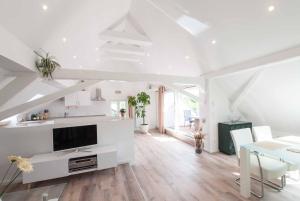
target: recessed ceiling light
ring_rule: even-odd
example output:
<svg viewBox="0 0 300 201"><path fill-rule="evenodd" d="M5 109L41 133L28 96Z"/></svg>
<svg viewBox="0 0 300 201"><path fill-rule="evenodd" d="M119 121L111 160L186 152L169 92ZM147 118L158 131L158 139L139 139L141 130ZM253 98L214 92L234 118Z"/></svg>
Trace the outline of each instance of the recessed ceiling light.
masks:
<svg viewBox="0 0 300 201"><path fill-rule="evenodd" d="M84 66L80 65L79 68L82 68Z"/></svg>
<svg viewBox="0 0 300 201"><path fill-rule="evenodd" d="M75 55L74 54L73 59L76 59L78 57Z"/></svg>
<svg viewBox="0 0 300 201"><path fill-rule="evenodd" d="M187 60L190 59L190 56L186 55L188 56L185 56L186 61Z"/></svg>
<svg viewBox="0 0 300 201"><path fill-rule="evenodd" d="M212 40L211 42L213 45L216 44L216 40Z"/></svg>
<svg viewBox="0 0 300 201"><path fill-rule="evenodd" d="M172 70L173 68L172 64L171 66L170 64L168 67L169 70Z"/></svg>
<svg viewBox="0 0 300 201"><path fill-rule="evenodd" d="M143 65L143 63L141 62L138 63L141 65Z"/></svg>
<svg viewBox="0 0 300 201"><path fill-rule="evenodd" d="M275 10L275 6L271 5L268 7L268 11L271 12L273 12Z"/></svg>
<svg viewBox="0 0 300 201"><path fill-rule="evenodd" d="M145 55L149 57L150 55L150 53L148 53Z"/></svg>
<svg viewBox="0 0 300 201"><path fill-rule="evenodd" d="M99 48L97 47L94 49L97 51L99 51Z"/></svg>
<svg viewBox="0 0 300 201"><path fill-rule="evenodd" d="M48 10L48 6L44 4L43 6L42 4L42 8L44 11Z"/></svg>
<svg viewBox="0 0 300 201"><path fill-rule="evenodd" d="M63 41L65 43L67 40L64 36L62 39L62 43Z"/></svg>
<svg viewBox="0 0 300 201"><path fill-rule="evenodd" d="M101 62L100 61L99 57L98 59L96 59L97 62Z"/></svg>

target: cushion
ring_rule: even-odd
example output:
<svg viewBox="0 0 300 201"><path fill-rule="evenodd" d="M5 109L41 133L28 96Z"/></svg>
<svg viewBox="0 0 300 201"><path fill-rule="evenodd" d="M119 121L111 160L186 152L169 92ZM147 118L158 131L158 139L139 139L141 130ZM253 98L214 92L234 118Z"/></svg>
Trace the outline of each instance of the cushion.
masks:
<svg viewBox="0 0 300 201"><path fill-rule="evenodd" d="M263 174L263 178L267 180L277 179L278 178L286 174L287 168L288 170L288 165L285 163L278 160L273 159L268 157L263 156L259 156L262 168ZM251 169L251 173L257 176L258 177L260 177L260 171L258 161L256 156L252 154L250 155Z"/></svg>

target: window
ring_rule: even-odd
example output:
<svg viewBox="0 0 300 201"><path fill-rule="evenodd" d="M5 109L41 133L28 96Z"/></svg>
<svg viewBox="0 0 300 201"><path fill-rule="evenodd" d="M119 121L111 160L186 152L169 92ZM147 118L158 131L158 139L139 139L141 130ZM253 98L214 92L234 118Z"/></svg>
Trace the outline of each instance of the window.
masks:
<svg viewBox="0 0 300 201"><path fill-rule="evenodd" d="M127 101L123 100L119 101L111 101L110 108L111 106L111 112L112 116L116 117L120 116L120 109L125 109L127 113Z"/></svg>
<svg viewBox="0 0 300 201"><path fill-rule="evenodd" d="M191 129L192 124L194 119L199 117L199 101L194 99L179 92L175 91L169 91L171 90L165 92L164 99L164 123L166 128L170 128L179 131L178 134L183 135L189 137L193 137L193 135Z"/></svg>

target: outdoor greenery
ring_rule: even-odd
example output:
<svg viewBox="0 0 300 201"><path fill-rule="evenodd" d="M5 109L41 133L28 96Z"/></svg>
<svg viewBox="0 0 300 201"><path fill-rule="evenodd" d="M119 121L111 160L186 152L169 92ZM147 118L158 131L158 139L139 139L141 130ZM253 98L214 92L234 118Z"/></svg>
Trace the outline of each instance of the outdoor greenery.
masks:
<svg viewBox="0 0 300 201"><path fill-rule="evenodd" d="M33 52L39 57L36 61L35 64L37 69L42 75L44 77L53 79L52 74L58 66L59 68L60 66L60 64L56 62L54 57L49 55L49 53L45 53L47 54L44 56L38 52L36 51Z"/></svg>
<svg viewBox="0 0 300 201"><path fill-rule="evenodd" d="M134 96L129 97L128 100L128 105L134 107L135 109L136 116L139 118L143 118L143 125L146 125L145 121L146 113L146 106L150 104L150 97L147 93L143 92L139 92L136 97Z"/></svg>

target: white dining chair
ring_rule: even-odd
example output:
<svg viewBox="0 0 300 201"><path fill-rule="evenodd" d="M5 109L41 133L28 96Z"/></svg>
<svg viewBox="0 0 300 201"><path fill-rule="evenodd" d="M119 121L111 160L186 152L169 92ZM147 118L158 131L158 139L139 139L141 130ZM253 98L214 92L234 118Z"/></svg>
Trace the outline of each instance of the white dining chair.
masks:
<svg viewBox="0 0 300 201"><path fill-rule="evenodd" d="M272 134L271 127L269 126L257 126L252 128L253 134L256 143L257 142L265 141L269 141L273 140L273 136ZM288 170L286 171L294 171L299 170L299 166L294 164L287 164L288 166Z"/></svg>
<svg viewBox="0 0 300 201"><path fill-rule="evenodd" d="M250 166L251 174L251 178L255 180L260 182L261 186L261 192L262 193L258 194L254 192L250 192L255 196L261 198L264 196L264 185L271 187L279 191L282 190L285 185L285 174L287 170L287 164L278 160L273 159L263 156L259 156L259 154L255 152L254 154L250 154ZM252 136L250 128L246 128L244 129L232 130L231 133L236 153L239 166L240 164L240 147L244 145L250 144L254 142ZM276 180L274 179L281 178L281 185L277 185L271 182L271 180ZM239 184L240 178L236 179L236 183Z"/></svg>
<svg viewBox="0 0 300 201"><path fill-rule="evenodd" d="M257 126L252 128L253 133L255 142L266 141L272 140L273 138L270 126Z"/></svg>

